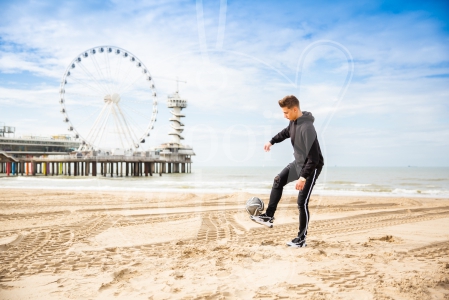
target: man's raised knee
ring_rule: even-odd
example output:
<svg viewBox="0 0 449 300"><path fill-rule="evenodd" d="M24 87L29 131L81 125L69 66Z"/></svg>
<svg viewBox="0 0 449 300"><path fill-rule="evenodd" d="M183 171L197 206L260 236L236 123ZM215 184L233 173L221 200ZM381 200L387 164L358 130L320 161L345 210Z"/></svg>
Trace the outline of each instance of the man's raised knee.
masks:
<svg viewBox="0 0 449 300"><path fill-rule="evenodd" d="M274 188L278 188L280 184L280 176L278 175L274 178L273 187Z"/></svg>

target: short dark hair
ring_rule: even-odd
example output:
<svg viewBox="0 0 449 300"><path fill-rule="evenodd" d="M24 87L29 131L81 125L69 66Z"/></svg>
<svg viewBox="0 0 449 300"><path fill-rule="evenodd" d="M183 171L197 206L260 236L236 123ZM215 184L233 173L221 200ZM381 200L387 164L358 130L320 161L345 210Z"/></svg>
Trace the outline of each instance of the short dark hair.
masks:
<svg viewBox="0 0 449 300"><path fill-rule="evenodd" d="M290 109L294 107L298 107L299 109L299 100L293 95L287 95L282 99L278 101L280 107L286 107Z"/></svg>

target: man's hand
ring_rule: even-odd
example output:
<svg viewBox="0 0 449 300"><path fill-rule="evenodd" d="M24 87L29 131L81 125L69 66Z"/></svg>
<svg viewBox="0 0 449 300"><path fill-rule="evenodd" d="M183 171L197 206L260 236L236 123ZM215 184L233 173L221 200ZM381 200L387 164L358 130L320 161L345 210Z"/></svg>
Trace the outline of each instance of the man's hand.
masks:
<svg viewBox="0 0 449 300"><path fill-rule="evenodd" d="M306 182L300 179L299 178L295 186L296 190L303 190L305 183Z"/></svg>
<svg viewBox="0 0 449 300"><path fill-rule="evenodd" d="M264 146L264 148L265 152L269 152L272 145L270 142L267 142Z"/></svg>

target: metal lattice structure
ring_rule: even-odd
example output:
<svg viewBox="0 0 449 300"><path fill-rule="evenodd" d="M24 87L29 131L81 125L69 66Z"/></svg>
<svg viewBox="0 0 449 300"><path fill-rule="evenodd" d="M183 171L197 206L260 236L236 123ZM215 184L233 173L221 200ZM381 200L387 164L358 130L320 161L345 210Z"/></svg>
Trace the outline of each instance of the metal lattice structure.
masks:
<svg viewBox="0 0 449 300"><path fill-rule="evenodd" d="M62 78L60 86L60 102L63 119L68 125L68 130L73 132L74 137L80 139L81 143L79 150L95 150L101 147L116 148L132 151L139 149L139 144L144 143L154 126L157 114L157 96L154 81L148 69L140 59L130 52L122 48L111 46L99 46L80 53L68 66Z"/></svg>

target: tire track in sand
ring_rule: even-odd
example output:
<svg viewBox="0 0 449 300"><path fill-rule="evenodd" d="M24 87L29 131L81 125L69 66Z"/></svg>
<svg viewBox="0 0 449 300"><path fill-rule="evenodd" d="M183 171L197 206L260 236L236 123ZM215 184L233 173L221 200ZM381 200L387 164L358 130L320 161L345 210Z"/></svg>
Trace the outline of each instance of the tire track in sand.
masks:
<svg viewBox="0 0 449 300"><path fill-rule="evenodd" d="M331 234L346 233L371 229L397 225L431 220L449 217L449 206L444 206L440 207L411 209L363 214L354 216L337 219L310 221L309 237L312 234ZM275 225L271 230L265 227L253 228L249 231L251 234L240 236L240 240L249 240L246 236L250 236L250 239L261 237L268 238L273 238L281 236L289 236L293 233L297 232L298 223L291 223L289 224Z"/></svg>
<svg viewBox="0 0 449 300"><path fill-rule="evenodd" d="M109 228L113 223L106 215L94 217L65 227L44 229L40 228L22 236L21 235L15 240L3 247L4 251L0 251L0 281L4 282L14 280L23 275L31 275L42 272L48 272L52 273L61 269L72 269L76 267L77 263L84 266L83 258L80 257L76 258L73 254L65 254L66 251L73 243L82 241L89 237Z"/></svg>

